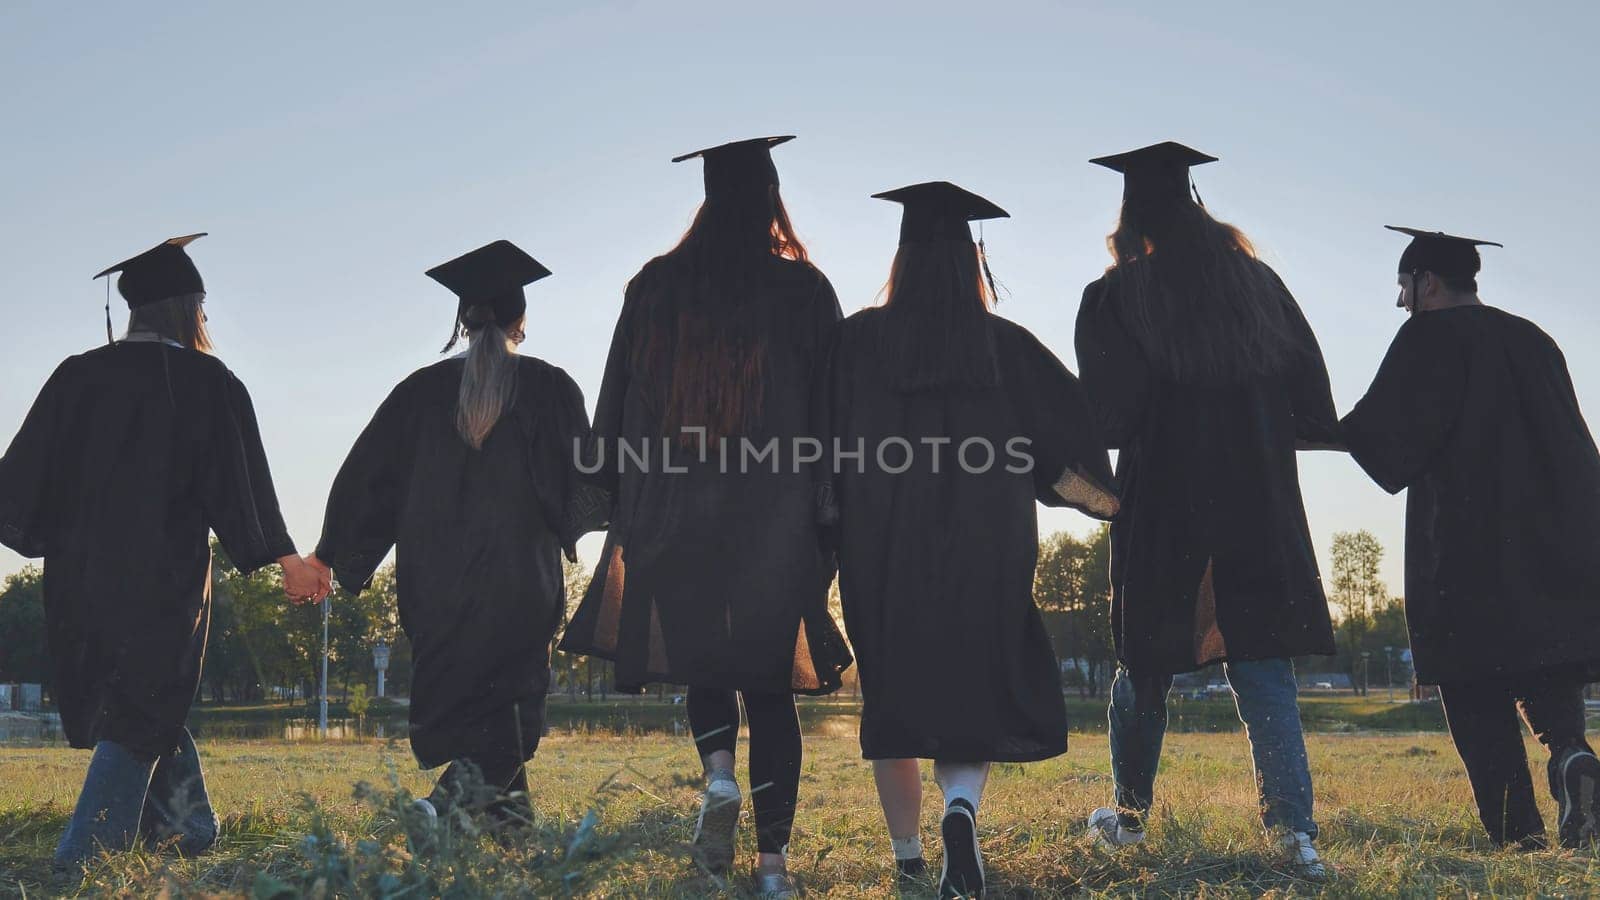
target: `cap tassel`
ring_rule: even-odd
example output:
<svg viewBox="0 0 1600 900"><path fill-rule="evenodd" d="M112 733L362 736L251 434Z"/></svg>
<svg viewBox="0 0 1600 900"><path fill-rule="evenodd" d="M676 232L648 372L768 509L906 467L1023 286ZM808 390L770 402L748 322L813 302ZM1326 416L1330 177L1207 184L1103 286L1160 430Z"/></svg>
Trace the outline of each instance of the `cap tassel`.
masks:
<svg viewBox="0 0 1600 900"><path fill-rule="evenodd" d="M440 352L441 354L449 352L458 342L461 332L461 325L459 315L453 324L451 336L446 344Z"/></svg>
<svg viewBox="0 0 1600 900"><path fill-rule="evenodd" d="M983 234L983 226L980 220L979 225L979 232L978 249L980 257L980 263L991 292L994 303L998 305L1000 298L996 282L989 265Z"/></svg>
<svg viewBox="0 0 1600 900"><path fill-rule="evenodd" d="M1204 210L1205 206L1191 173L1189 179L1191 189L1198 205Z"/></svg>
<svg viewBox="0 0 1600 900"><path fill-rule="evenodd" d="M110 306L110 280L108 277L106 284L105 319L107 338L108 344L114 343L111 319L109 312Z"/></svg>

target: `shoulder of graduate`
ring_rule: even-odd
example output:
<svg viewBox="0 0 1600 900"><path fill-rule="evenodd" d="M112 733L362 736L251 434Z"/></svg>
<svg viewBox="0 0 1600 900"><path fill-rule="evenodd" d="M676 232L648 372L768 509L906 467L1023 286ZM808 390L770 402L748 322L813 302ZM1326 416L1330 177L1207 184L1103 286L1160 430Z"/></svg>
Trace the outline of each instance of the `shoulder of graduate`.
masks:
<svg viewBox="0 0 1600 900"><path fill-rule="evenodd" d="M534 376L547 379L558 387L582 393L576 382L564 368L538 357L526 355L519 355L519 366L525 372Z"/></svg>
<svg viewBox="0 0 1600 900"><path fill-rule="evenodd" d="M846 316L841 322L841 326L857 329L867 325L876 320L883 313L883 306L866 306Z"/></svg>
<svg viewBox="0 0 1600 900"><path fill-rule="evenodd" d="M1116 279L1116 270L1110 270L1101 276L1086 284L1081 294L1080 311L1095 307L1101 302L1114 287Z"/></svg>

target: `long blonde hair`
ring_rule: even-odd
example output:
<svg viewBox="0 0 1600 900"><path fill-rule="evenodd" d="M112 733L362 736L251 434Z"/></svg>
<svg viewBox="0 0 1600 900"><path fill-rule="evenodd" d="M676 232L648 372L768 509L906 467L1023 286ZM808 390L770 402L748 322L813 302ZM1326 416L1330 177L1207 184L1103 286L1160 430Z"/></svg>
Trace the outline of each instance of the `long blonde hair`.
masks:
<svg viewBox="0 0 1600 900"><path fill-rule="evenodd" d="M522 335L523 319L507 329L496 323L492 307L472 306L462 314L461 319L469 340L456 407L456 428L463 439L475 449L480 449L501 416L515 401L518 362L515 347Z"/></svg>
<svg viewBox="0 0 1600 900"><path fill-rule="evenodd" d="M213 345L207 329L203 307L204 293L191 293L171 297L130 309L128 328L129 335L137 332L152 333L190 349L206 353L212 352Z"/></svg>

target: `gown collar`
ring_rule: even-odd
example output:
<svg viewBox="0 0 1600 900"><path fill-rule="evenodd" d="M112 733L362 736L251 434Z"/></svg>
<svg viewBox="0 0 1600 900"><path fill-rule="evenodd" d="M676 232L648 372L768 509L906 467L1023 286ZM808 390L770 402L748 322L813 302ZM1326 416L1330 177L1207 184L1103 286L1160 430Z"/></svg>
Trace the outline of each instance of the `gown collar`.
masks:
<svg viewBox="0 0 1600 900"><path fill-rule="evenodd" d="M181 343L153 332L143 331L138 331L129 333L118 343L133 343L137 342L160 343L179 349L185 349Z"/></svg>

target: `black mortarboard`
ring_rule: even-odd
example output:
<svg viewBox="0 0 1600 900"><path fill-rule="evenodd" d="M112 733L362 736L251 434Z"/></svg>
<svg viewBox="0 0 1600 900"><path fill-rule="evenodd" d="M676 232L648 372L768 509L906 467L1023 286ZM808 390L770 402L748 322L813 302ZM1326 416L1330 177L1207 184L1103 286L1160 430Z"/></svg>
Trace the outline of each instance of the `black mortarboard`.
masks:
<svg viewBox="0 0 1600 900"><path fill-rule="evenodd" d="M1385 225L1387 229L1408 235L1412 240L1400 257L1398 274L1413 274L1429 271L1443 277L1469 279L1475 277L1481 268L1481 259L1476 248L1483 245L1502 247L1500 243L1399 226Z"/></svg>
<svg viewBox="0 0 1600 900"><path fill-rule="evenodd" d="M1123 153L1091 159L1091 163L1103 166L1124 175L1125 199L1131 196L1186 198L1193 185L1189 171L1191 167L1217 161L1217 157L1211 156L1175 142L1167 141ZM1195 190L1195 200L1199 202L1199 195Z"/></svg>
<svg viewBox="0 0 1600 900"><path fill-rule="evenodd" d="M900 235L900 244L948 239L972 241L969 222L1010 216L1007 212L988 200L949 182L937 181L916 184L872 195L876 199L889 200L903 205Z"/></svg>
<svg viewBox="0 0 1600 900"><path fill-rule="evenodd" d="M707 198L779 185L778 174L770 153L771 148L794 139L793 134L740 140L674 157L671 162L677 163L698 157L704 159L704 185Z"/></svg>
<svg viewBox="0 0 1600 900"><path fill-rule="evenodd" d="M132 309L176 296L205 292L199 271L183 248L207 233L198 233L169 239L146 251L107 268L95 275L95 280L118 271L117 289Z"/></svg>
<svg viewBox="0 0 1600 900"><path fill-rule="evenodd" d="M456 294L459 298L456 325L446 350L453 346L458 335L462 317L470 307L487 305L493 309L496 323L502 327L514 325L526 312L524 286L550 275L550 271L517 246L506 240L498 240L429 269L425 274Z"/></svg>

